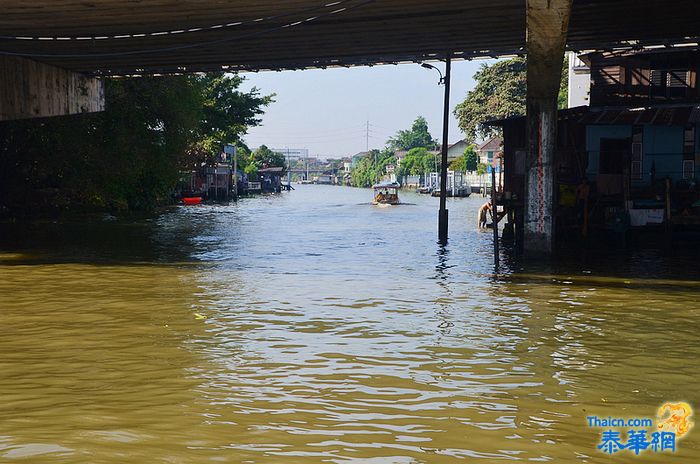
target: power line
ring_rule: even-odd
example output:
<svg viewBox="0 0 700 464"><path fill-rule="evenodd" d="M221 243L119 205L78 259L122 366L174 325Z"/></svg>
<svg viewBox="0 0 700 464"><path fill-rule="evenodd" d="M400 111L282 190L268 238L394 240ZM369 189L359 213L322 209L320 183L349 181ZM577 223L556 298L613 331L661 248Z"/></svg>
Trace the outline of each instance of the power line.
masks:
<svg viewBox="0 0 700 464"><path fill-rule="evenodd" d="M307 128L296 130L293 132L287 133L275 131L271 136L286 137L307 137L301 134L303 132L315 133L311 137L320 137L351 134L361 133L365 134L365 125L363 124L360 126L350 126L342 129L322 130L318 130L311 128Z"/></svg>
<svg viewBox="0 0 700 464"><path fill-rule="evenodd" d="M374 124L371 124L372 127L374 127L385 130L389 131L393 131L393 130L383 126Z"/></svg>
<svg viewBox="0 0 700 464"><path fill-rule="evenodd" d="M279 139L288 140L293 143L300 144L306 141L315 141L320 142L351 138L355 139L359 136L364 135L364 132L358 132L339 133L332 135L315 136L311 135L285 136L277 134L257 134L251 135L256 138ZM370 135L370 138L377 138L371 135Z"/></svg>
<svg viewBox="0 0 700 464"><path fill-rule="evenodd" d="M325 140L307 140L299 141L298 145L310 145L327 144L335 142L344 142L357 141L359 137L355 136L347 136L343 137L339 137L331 139ZM268 140L273 137L257 137L252 140L263 140L267 139ZM267 143L265 144L269 146L271 144ZM256 144L250 143L254 145Z"/></svg>

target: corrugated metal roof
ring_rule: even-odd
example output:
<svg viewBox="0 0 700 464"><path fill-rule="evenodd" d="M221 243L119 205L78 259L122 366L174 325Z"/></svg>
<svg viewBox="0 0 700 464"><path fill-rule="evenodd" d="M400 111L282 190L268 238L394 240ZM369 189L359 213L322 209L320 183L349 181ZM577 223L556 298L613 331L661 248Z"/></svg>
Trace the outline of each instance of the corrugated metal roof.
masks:
<svg viewBox="0 0 700 464"><path fill-rule="evenodd" d="M503 144L502 138L498 137L493 137L486 141L477 148L477 151L495 151L500 149Z"/></svg>
<svg viewBox="0 0 700 464"><path fill-rule="evenodd" d="M603 110L592 109L584 113L578 118L578 122L583 124L630 125L641 125L645 124L658 125L684 125L698 121L698 115L700 112L700 106L673 106L671 107L666 107L635 109L601 109Z"/></svg>
<svg viewBox="0 0 700 464"><path fill-rule="evenodd" d="M522 52L525 44L525 0L336 0L332 2L313 0L144 0L126 2L122 0L2 0L0 19L0 53L14 53L76 71L106 75L118 74L226 70L292 69L312 67L364 65L437 59L450 50L459 58L498 56ZM700 3L696 0L615 0L574 0L567 45L572 49L607 49L621 45L630 46L694 40L699 35Z"/></svg>
<svg viewBox="0 0 700 464"><path fill-rule="evenodd" d="M560 120L574 120L579 123L589 125L684 125L694 123L700 123L700 105L676 105L650 108L592 108L584 106L560 110L558 116ZM503 126L511 122L524 121L524 116L509 118L484 122L485 126Z"/></svg>

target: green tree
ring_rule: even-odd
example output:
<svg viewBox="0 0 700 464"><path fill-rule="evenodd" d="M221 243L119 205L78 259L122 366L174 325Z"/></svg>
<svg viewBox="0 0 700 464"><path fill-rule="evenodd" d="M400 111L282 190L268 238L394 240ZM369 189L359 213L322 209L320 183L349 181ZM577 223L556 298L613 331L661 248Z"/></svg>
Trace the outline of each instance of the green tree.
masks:
<svg viewBox="0 0 700 464"><path fill-rule="evenodd" d="M397 173L400 178L409 175L417 175L433 171L439 170L440 166L440 161L435 154L430 152L424 147L417 147L408 151L401 163L401 165Z"/></svg>
<svg viewBox="0 0 700 464"><path fill-rule="evenodd" d="M211 73L192 77L198 87L201 100L199 125L196 130L195 140L189 148L189 165L210 164L217 160L223 143L232 143L238 146L243 145L241 138L246 132L248 128L259 125L261 121L260 117L264 112L264 108L273 102L274 94L262 96L258 88L254 87L246 93L237 90L245 79L237 74ZM246 153L251 151L246 147Z"/></svg>
<svg viewBox="0 0 700 464"><path fill-rule="evenodd" d="M247 92L239 92L240 77L216 74L205 76L176 76L105 80L106 111L99 113L35 120L11 121L0 124L0 180L6 193L0 201L0 208L13 211L71 209L147 209L168 200L183 167L188 169L208 161L219 152L221 141L237 142L248 128L259 123L259 115L272 100L271 96L261 97L257 88Z"/></svg>
<svg viewBox="0 0 700 464"><path fill-rule="evenodd" d="M426 120L423 116L418 116L412 125L411 129L398 131L396 135L388 140L387 145L394 150L409 150L413 148L423 147L429 149L434 149L437 145L437 140L433 139L428 130L428 125Z"/></svg>
<svg viewBox="0 0 700 464"><path fill-rule="evenodd" d="M450 165L450 169L463 172L467 171L471 172L476 171L478 162L478 156L476 152L476 145L470 144L465 150L463 154L452 162Z"/></svg>
<svg viewBox="0 0 700 464"><path fill-rule="evenodd" d="M266 145L262 145L250 154L247 161L247 165L244 171L248 174L256 174L261 169L271 167L283 167L285 172L287 160L283 154L272 151Z"/></svg>
<svg viewBox="0 0 700 464"><path fill-rule="evenodd" d="M499 134L499 129L481 125L486 121L524 115L526 111L526 62L524 58L518 57L506 60L500 60L491 65L483 64L474 76L476 85L467 95L465 99L455 107L454 113L458 120L460 129L466 134L468 139L474 140L480 138L484 139ZM558 101L560 109L566 107L568 87L568 62L565 61L562 74L562 79Z"/></svg>
<svg viewBox="0 0 700 464"><path fill-rule="evenodd" d="M240 143L240 137L246 133L248 128L259 125L261 121L260 117L264 112L264 108L273 102L274 94L262 96L258 88L254 87L249 92L242 92L237 90L245 79L237 74L211 73L195 77L201 90L203 100L201 116L199 127L199 139L213 151L219 151L221 143Z"/></svg>
<svg viewBox="0 0 700 464"><path fill-rule="evenodd" d="M390 164L396 164L396 159L393 150L386 148L383 150L371 150L366 156L361 159L351 173L352 184L357 187L369 187L379 181L386 172L386 166Z"/></svg>
<svg viewBox="0 0 700 464"><path fill-rule="evenodd" d="M479 159L478 155L476 151L476 145L472 144L465 149L465 170L471 172L476 171L478 165Z"/></svg>

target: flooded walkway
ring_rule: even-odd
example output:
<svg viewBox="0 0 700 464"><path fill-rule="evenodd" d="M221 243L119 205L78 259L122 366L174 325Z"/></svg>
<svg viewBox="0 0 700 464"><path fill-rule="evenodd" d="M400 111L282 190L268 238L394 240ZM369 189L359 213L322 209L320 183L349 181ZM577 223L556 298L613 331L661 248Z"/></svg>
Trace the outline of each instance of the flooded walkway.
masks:
<svg viewBox="0 0 700 464"><path fill-rule="evenodd" d="M700 357L700 270L695 256L678 249L674 255L641 249L622 256L609 252L577 257L575 264L523 265L504 257L500 274L493 273L490 232L475 231L476 213L482 198L450 200L450 244L442 250L435 243L438 199L407 194L401 199L415 204L398 208L369 208L370 190L297 185L295 191L276 196L246 199L237 204L173 209L154 217L128 220L101 216L86 220L3 225L0 246L0 373L0 461L38 463L369 462L373 463L542 461L559 462L631 462L636 457L628 451L609 458L597 449L601 431L587 427L586 416L653 417L661 403L682 400L700 408L697 362ZM678 444L676 453L649 453L636 458L648 462L700 462L700 430L695 428Z"/></svg>

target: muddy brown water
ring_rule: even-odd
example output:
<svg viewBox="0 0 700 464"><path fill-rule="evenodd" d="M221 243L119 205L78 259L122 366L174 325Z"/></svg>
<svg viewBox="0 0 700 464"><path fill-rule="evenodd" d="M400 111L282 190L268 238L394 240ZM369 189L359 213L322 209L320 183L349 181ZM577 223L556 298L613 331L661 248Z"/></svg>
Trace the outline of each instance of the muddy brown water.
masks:
<svg viewBox="0 0 700 464"><path fill-rule="evenodd" d="M184 463L229 462L273 463L556 462L700 462L700 428L696 427L677 443L676 453L619 451L611 458L597 449L601 430L587 427L586 416L652 417L665 401L685 401L700 408L697 361L700 357L700 268L693 250L661 251L644 247L623 253L608 249L543 263L523 263L504 254L498 274L492 266L491 233L474 230L480 197L450 200L450 243L442 249L435 243L437 199L404 192L405 207L389 208L369 207L370 190L319 186L296 186L297 190L275 196L246 199L232 205L180 207L150 217L116 218L107 216L1 224L0 246L0 461L41 463Z"/></svg>

